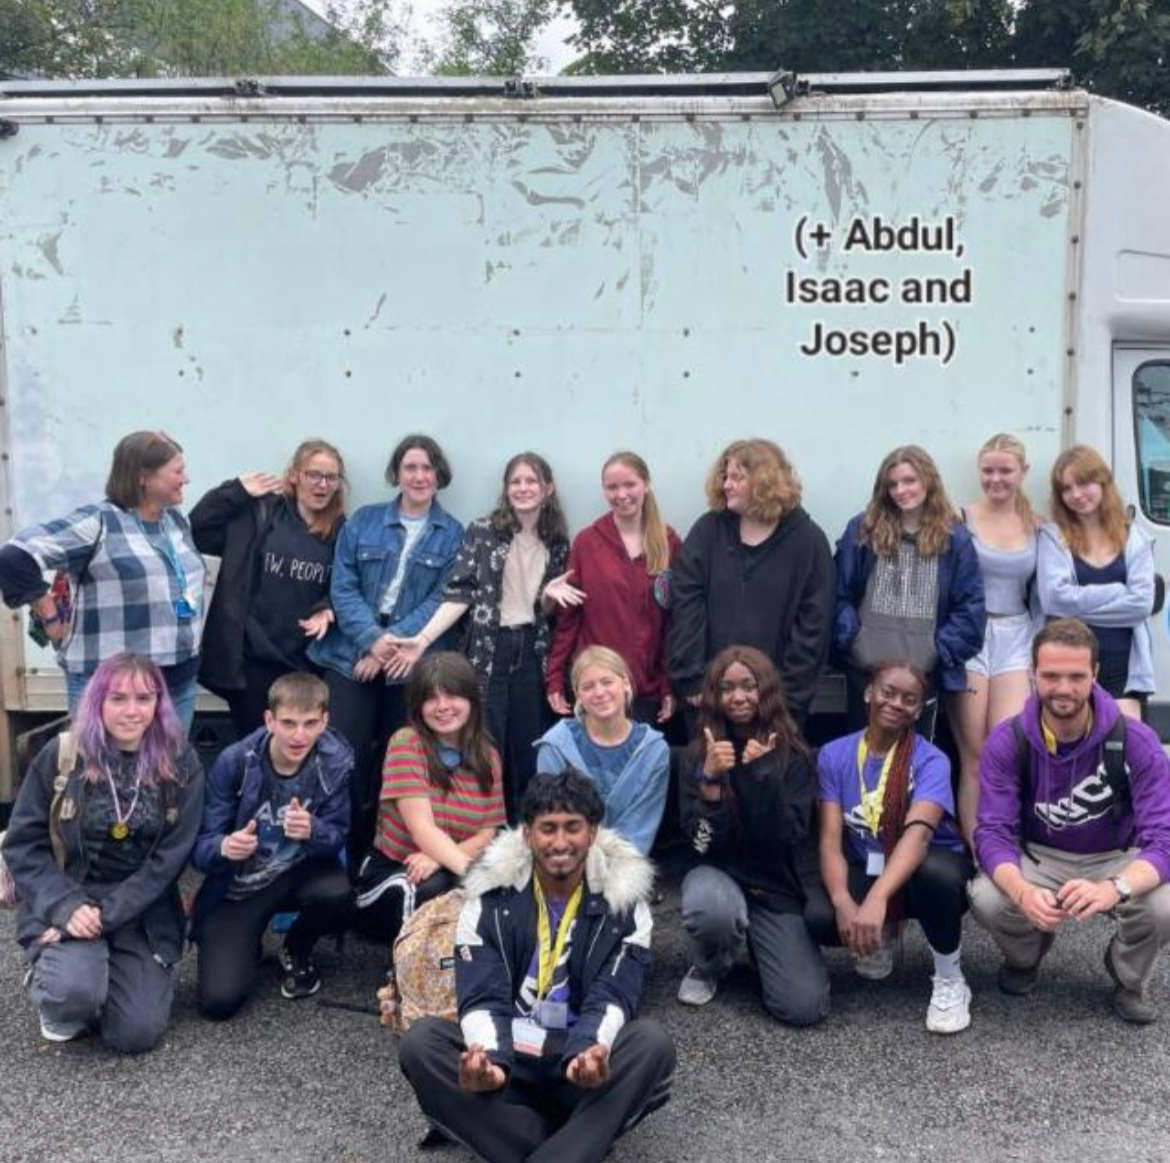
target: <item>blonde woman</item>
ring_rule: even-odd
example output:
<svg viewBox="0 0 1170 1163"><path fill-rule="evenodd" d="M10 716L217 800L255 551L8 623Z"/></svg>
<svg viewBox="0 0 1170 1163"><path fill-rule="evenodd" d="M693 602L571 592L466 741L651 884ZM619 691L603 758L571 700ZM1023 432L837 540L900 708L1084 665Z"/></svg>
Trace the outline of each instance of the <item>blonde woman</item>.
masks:
<svg viewBox="0 0 1170 1163"><path fill-rule="evenodd" d="M576 703L574 717L557 722L537 743L537 773L557 773L570 766L589 776L597 786L605 805L604 823L633 844L644 855L650 852L665 808L669 778L669 749L660 731L629 718L634 689L630 670L621 656L606 647L590 646L580 653L572 666L571 681Z"/></svg>
<svg viewBox="0 0 1170 1163"><path fill-rule="evenodd" d="M609 511L573 538L567 572L545 586L544 597L559 607L546 669L545 692L550 707L559 715L571 713L565 690L566 671L577 653L593 644L621 651L630 668L636 718L648 722L666 722L675 710L665 667L664 653L671 606L671 567L681 545L676 532L662 520L651 485L650 469L640 456L627 450L611 455L602 466L601 483Z"/></svg>
<svg viewBox="0 0 1170 1163"><path fill-rule="evenodd" d="M909 445L893 449L879 466L868 507L850 521L837 547L837 597L833 642L847 674L850 729L861 729L867 719L863 696L875 663L886 658L906 658L928 676L931 697L938 692L960 692L966 688L966 664L982 647L985 625L982 576L970 533L958 520L932 457L919 446ZM933 707L924 726L928 738L933 732Z"/></svg>
<svg viewBox="0 0 1170 1163"><path fill-rule="evenodd" d="M192 533L198 550L222 558L205 630L199 676L203 685L227 700L238 739L263 726L270 684L289 671L314 671L307 655L308 644L323 637L334 622L329 590L336 540L345 519L346 476L343 458L337 448L323 439L305 439L295 450L283 476L262 472L247 472L208 491L191 512Z"/></svg>
<svg viewBox="0 0 1170 1163"><path fill-rule="evenodd" d="M828 655L833 617L833 568L830 547L825 535L801 506L801 484L784 451L767 439L738 440L723 450L710 470L706 484L709 511L698 519L689 531L675 570L673 619L668 643L667 665L675 691L697 711L704 673L710 660L729 645L755 646L771 660L781 675L790 711L800 726L806 717Z"/></svg>
<svg viewBox="0 0 1170 1163"><path fill-rule="evenodd" d="M1021 711L1030 692L1031 642L1036 622L1030 607L1037 562L1037 521L1023 489L1028 467L1025 447L1014 435L996 434L983 445L976 460L983 497L962 511L973 541L983 581L987 622L982 649L966 663L966 689L949 695L948 711L960 759L958 814L963 834L971 842L978 802L979 760L986 738L994 726Z"/></svg>
<svg viewBox="0 0 1170 1163"><path fill-rule="evenodd" d="M1051 523L1041 527L1038 557L1037 586L1042 613L1049 618L1076 617L1090 627L1097 637L1099 649L1098 682L1116 701L1124 714L1140 719L1142 707L1154 690L1151 635L1147 620L1154 603L1154 567L1151 541L1129 521L1109 467L1094 449L1078 444L1058 456L1051 473Z"/></svg>

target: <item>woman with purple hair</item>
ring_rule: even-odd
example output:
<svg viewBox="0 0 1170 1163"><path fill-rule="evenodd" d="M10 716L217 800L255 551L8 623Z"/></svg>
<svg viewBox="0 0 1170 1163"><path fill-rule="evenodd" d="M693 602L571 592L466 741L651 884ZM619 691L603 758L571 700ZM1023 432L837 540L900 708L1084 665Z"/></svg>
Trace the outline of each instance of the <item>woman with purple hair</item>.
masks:
<svg viewBox="0 0 1170 1163"><path fill-rule="evenodd" d="M153 1049L165 1032L173 997L172 969L182 954L185 919L176 883L195 841L202 813L203 770L175 712L160 668L144 656L122 653L101 662L86 687L70 733L50 741L35 758L20 788L2 849L21 899L16 934L31 965L30 996L38 1011L43 1038L55 1042L68 1041L95 1028L113 1049L132 1054ZM61 748L75 748L75 759L61 761Z"/></svg>

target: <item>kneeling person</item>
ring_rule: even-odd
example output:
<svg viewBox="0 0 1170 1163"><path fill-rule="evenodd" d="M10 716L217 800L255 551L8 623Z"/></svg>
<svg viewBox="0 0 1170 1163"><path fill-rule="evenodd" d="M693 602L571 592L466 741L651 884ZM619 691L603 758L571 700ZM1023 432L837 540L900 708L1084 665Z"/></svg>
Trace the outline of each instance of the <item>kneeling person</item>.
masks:
<svg viewBox="0 0 1170 1163"><path fill-rule="evenodd" d="M321 984L310 958L318 937L342 928L349 911L350 886L340 861L349 828L349 782L353 764L353 752L343 738L328 728L328 689L320 679L305 673L289 673L271 685L264 727L223 751L210 772L202 825L191 862L207 876L196 901L194 932L199 946L198 985L200 1010L207 1016L226 1019L236 1011L250 992L263 931L275 913L294 910L299 912L286 936L282 958L286 974L281 993L288 999L310 996Z"/></svg>
<svg viewBox="0 0 1170 1163"><path fill-rule="evenodd" d="M972 912L999 945L1005 959L999 974L1000 989L1012 995L1028 995L1037 984L1040 964L1062 924L1103 913L1116 919L1116 932L1105 949L1105 968L1114 985L1112 1004L1117 1017L1141 1025L1155 1020L1158 1014L1146 991L1160 950L1170 933L1170 764L1154 732L1136 720L1122 720L1117 702L1097 684L1097 641L1091 630L1076 619L1050 621L1032 640L1035 693L1018 718L1002 723L990 735L980 762L980 794L974 840L981 873L971 887ZM1121 747L1120 761L1109 758L1109 750Z"/></svg>
<svg viewBox="0 0 1170 1163"><path fill-rule="evenodd" d="M529 784L519 805L524 828L502 834L466 876L467 899L456 936L456 979L460 1025L429 1018L412 1024L400 1047L400 1063L430 1123L493 1163L524 1159L579 1163L603 1160L615 1139L668 1100L675 1059L673 1044L655 1021L634 1018L649 954L652 867L630 844L599 825L605 809L589 777L570 768L555 774L538 774Z"/></svg>

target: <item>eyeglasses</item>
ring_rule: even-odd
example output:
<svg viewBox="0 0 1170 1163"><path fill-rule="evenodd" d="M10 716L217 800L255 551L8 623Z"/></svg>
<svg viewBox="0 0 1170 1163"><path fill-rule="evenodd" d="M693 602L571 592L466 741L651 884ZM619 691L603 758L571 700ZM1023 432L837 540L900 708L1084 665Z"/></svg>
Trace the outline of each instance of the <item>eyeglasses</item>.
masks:
<svg viewBox="0 0 1170 1163"><path fill-rule="evenodd" d="M339 485L341 478L339 473L324 473L314 470L303 470L299 473L303 479L312 485L326 484L330 487L335 487Z"/></svg>
<svg viewBox="0 0 1170 1163"><path fill-rule="evenodd" d="M876 687L876 693L884 701L900 705L909 711L916 711L922 708L923 702L922 696L913 692L901 691L894 687L882 684Z"/></svg>

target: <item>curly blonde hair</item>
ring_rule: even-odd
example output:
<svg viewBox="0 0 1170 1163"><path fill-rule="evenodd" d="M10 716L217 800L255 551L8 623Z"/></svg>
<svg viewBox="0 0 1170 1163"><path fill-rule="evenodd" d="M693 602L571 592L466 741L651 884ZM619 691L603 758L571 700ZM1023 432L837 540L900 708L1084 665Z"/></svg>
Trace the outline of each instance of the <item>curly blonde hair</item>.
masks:
<svg viewBox="0 0 1170 1163"><path fill-rule="evenodd" d="M887 478L890 471L898 465L907 464L914 470L925 490L922 518L916 540L918 553L924 557L939 556L949 545L951 527L958 517L947 495L935 462L925 450L915 444L896 448L885 457L877 472L871 497L864 514L859 537L861 544L869 544L879 557L892 557L897 553L903 530L900 511L890 496Z"/></svg>
<svg viewBox="0 0 1170 1163"><path fill-rule="evenodd" d="M760 438L734 441L722 451L710 470L705 485L710 510L721 511L727 509L723 483L730 460L742 466L750 481L750 505L745 515L753 520L768 524L775 523L801 503L802 489L798 475L782 449L772 441Z"/></svg>
<svg viewBox="0 0 1170 1163"><path fill-rule="evenodd" d="M1074 555L1081 556L1087 551L1087 539L1080 518L1064 502L1062 495L1066 473L1071 474L1072 480L1079 485L1095 483L1102 487L1102 501L1098 512L1102 529L1117 553L1124 549L1128 535L1128 522L1124 503L1114 481L1112 472L1102 456L1094 449L1085 445L1075 445L1062 452L1053 465L1050 477L1051 492L1050 510L1066 544Z"/></svg>

